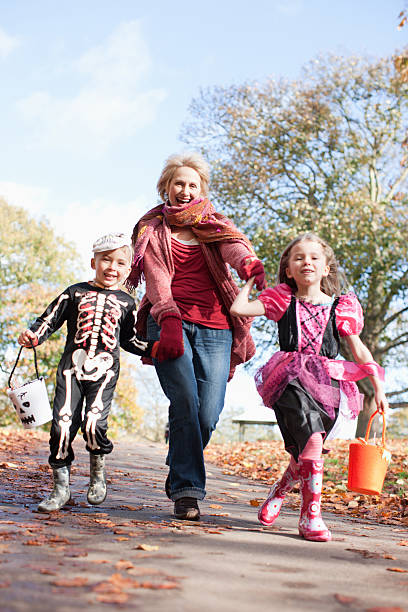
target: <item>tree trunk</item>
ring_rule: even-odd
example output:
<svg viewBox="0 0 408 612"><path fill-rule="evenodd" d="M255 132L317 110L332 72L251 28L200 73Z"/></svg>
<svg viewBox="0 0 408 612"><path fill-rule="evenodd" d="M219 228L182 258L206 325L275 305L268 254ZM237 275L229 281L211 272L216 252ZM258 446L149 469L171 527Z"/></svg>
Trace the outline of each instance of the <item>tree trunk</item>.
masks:
<svg viewBox="0 0 408 612"><path fill-rule="evenodd" d="M375 401L374 395L364 395L363 409L359 415L356 433L356 437L363 437L365 436L368 423L370 417L377 409ZM382 430L382 423L381 419L375 418L370 429L370 438L376 434L377 436L381 436Z"/></svg>

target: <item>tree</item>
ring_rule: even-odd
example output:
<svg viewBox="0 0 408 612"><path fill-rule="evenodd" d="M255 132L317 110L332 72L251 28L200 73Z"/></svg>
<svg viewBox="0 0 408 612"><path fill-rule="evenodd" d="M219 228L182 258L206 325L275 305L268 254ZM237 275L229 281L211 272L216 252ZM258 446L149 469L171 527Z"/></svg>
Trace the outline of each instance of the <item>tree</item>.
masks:
<svg viewBox="0 0 408 612"><path fill-rule="evenodd" d="M132 359L127 352L121 351L120 360L120 374L114 396L111 410L109 418L109 430L117 433L134 434L142 429L144 421L144 410L137 401L138 391L133 373L134 364L131 363Z"/></svg>
<svg viewBox="0 0 408 612"><path fill-rule="evenodd" d="M18 348L17 335L31 323L35 317L42 313L49 302L68 285L77 280L80 273L79 258L72 245L58 237L47 222L34 220L23 208L12 206L0 198L0 238L2 249L0 256L0 361L3 372L9 372L17 355ZM51 392L53 388L56 368L64 345L64 332L60 330L45 343L38 348L39 366L40 374L44 376ZM23 350L17 373L23 381L34 378L34 365L29 351ZM0 420L0 424L6 424L17 421L14 411L5 394L2 394ZM4 391L7 385L5 380Z"/></svg>
<svg viewBox="0 0 408 612"><path fill-rule="evenodd" d="M406 127L408 104L408 86L392 57L372 61L354 57L348 59L332 57L311 61L296 81L271 81L204 90L190 106L191 118L185 127L185 142L201 149L212 165L212 189L217 205L225 210L250 237L273 283L280 254L288 242L300 232L315 231L333 246L350 282L363 305L366 323L361 338L369 347L376 361L384 365L402 362L408 345L407 311L406 300L408 286L407 195L408 169ZM364 431L368 416L374 410L372 385L365 378L359 385L365 396L365 407L358 432ZM341 352L346 359L351 357L344 345Z"/></svg>

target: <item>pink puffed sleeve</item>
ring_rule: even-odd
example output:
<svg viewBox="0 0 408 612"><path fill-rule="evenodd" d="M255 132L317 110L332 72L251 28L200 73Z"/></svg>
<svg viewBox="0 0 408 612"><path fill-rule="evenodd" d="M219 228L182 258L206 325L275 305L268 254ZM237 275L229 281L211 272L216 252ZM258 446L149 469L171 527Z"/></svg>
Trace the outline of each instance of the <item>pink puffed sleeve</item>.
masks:
<svg viewBox="0 0 408 612"><path fill-rule="evenodd" d="M338 304L336 308L336 324L341 337L360 334L364 325L364 320L361 306L355 294L353 293L348 293L348 294L340 296Z"/></svg>
<svg viewBox="0 0 408 612"><path fill-rule="evenodd" d="M267 318L275 321L279 321L288 308L292 297L292 289L286 284L284 283L271 288L266 289L257 297L263 304L265 308L265 314Z"/></svg>

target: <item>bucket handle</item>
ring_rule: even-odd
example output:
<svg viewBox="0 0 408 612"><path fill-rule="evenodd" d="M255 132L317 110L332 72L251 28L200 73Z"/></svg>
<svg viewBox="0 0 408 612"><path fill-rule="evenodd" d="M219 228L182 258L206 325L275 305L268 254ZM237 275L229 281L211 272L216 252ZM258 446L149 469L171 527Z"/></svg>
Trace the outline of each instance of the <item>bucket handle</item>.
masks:
<svg viewBox="0 0 408 612"><path fill-rule="evenodd" d="M366 432L365 437L365 442L368 443L369 435L371 427L372 422L374 418L377 414L381 414L383 419L382 438L382 445L384 448L385 444L385 434L386 426L385 415L384 413L380 413L377 409L371 416L368 423Z"/></svg>
<svg viewBox="0 0 408 612"><path fill-rule="evenodd" d="M18 353L16 360L11 372L8 381L8 385L10 389L11 387L11 380L19 360L22 350L25 346L21 346ZM31 348L33 349L34 353L34 361L37 379L39 379L40 378L38 370L37 359L36 350L31 340Z"/></svg>

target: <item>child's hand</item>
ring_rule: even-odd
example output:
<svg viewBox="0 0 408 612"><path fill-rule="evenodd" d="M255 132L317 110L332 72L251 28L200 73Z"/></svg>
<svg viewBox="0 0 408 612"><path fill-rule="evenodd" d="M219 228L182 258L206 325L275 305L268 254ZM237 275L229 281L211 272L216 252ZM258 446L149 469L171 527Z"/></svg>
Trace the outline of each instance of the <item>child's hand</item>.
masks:
<svg viewBox="0 0 408 612"><path fill-rule="evenodd" d="M256 281L256 277L251 277L242 288L236 297L230 309L230 313L234 316L259 316L265 314L265 309L263 303L259 300L250 301L249 298L251 292Z"/></svg>
<svg viewBox="0 0 408 612"><path fill-rule="evenodd" d="M256 279L256 278L257 277L253 276L245 283L244 287L246 290L248 295L249 297L249 295L253 289Z"/></svg>
<svg viewBox="0 0 408 612"><path fill-rule="evenodd" d="M378 411L382 414L386 414L389 408L388 401L385 394L383 390L382 389L380 390L376 390L375 393L375 400Z"/></svg>
<svg viewBox="0 0 408 612"><path fill-rule="evenodd" d="M38 345L38 339L35 333L28 329L27 329L19 335L18 340L19 344L27 348L30 348Z"/></svg>

